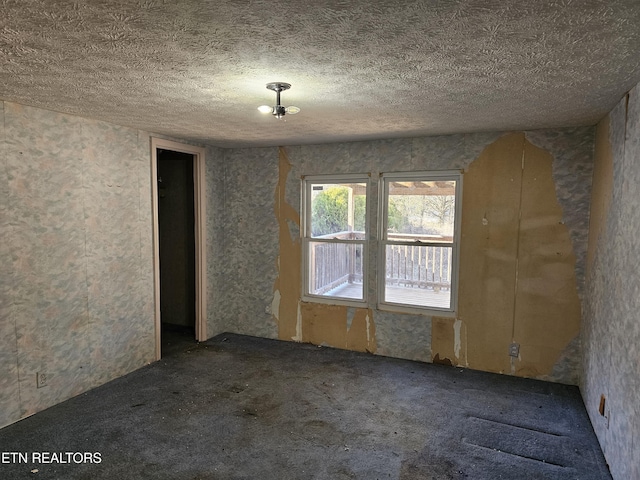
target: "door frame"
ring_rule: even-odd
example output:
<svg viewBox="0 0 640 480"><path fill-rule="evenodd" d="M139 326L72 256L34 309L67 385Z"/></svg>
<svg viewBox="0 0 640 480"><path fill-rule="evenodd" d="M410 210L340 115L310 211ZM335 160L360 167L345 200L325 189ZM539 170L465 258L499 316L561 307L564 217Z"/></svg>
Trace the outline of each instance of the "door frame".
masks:
<svg viewBox="0 0 640 480"><path fill-rule="evenodd" d="M206 293L207 289L206 268L206 201L205 166L205 148L180 143L160 138L151 137L152 206L153 210L154 290L154 305L156 352L156 360L161 359L161 324L160 301L160 272L159 239L158 187L157 170L157 149L174 151L193 155L194 197L194 208L195 265L195 335L197 341L203 341L207 339Z"/></svg>

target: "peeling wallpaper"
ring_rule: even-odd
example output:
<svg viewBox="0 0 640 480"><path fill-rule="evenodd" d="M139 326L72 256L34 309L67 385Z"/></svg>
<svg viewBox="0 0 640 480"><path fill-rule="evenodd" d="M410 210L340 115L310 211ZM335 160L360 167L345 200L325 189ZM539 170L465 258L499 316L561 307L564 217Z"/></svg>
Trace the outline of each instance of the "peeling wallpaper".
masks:
<svg viewBox="0 0 640 480"><path fill-rule="evenodd" d="M599 235L592 237L596 243L588 245L590 256L593 260L587 280L583 321L582 339L584 352L582 381L581 385L586 407L614 478L620 480L640 477L640 404L637 399L640 388L640 278L638 274L638 260L640 256L640 211L637 206L640 195L640 86L636 86L598 126L599 133L609 133L596 137L606 145L598 145L596 163L612 161L612 180L604 176L594 178L594 185L611 185L612 191L598 189L599 194L610 199L594 197L593 201L609 206L603 217ZM601 395L605 395L605 416L601 416L598 411ZM597 172L608 172L606 167Z"/></svg>
<svg viewBox="0 0 640 480"><path fill-rule="evenodd" d="M2 264L9 273L0 280L0 426L130 371L154 359L152 218L150 187L149 133L6 102L1 103L4 122L0 132L2 159L0 220L6 240L0 246ZM375 179L379 172L468 168L486 147L504 135L498 132L274 148L225 149L206 148L208 336L226 331L270 338L282 338L279 308L288 292L276 290L282 277L283 235L294 249L299 235L300 183L301 175L370 172ZM430 317L377 311L375 278L367 286L371 300L370 309L345 309L345 322L339 321L336 328L345 328L346 347L412 360L432 361L433 321ZM585 250L588 185L577 186L591 170L588 144L594 133L590 128L526 132L526 136L552 154L556 190L576 251ZM327 312L305 308L307 331L297 332L296 318L288 338L323 343L323 329L308 330L309 325L322 319ZM579 349L570 345L553 380L565 381L573 376ZM35 372L47 370L51 385L35 389ZM368 266L373 269L378 261L372 248ZM287 171L283 177L281 152L286 152ZM372 182L372 205L377 202L377 184ZM576 272L583 270L584 258L578 256ZM287 211L280 222L278 212Z"/></svg>
<svg viewBox="0 0 640 480"><path fill-rule="evenodd" d="M563 216L563 221L569 229L574 251L577 258L576 268L579 297L583 299L588 234L589 228L589 215L584 213L589 211L591 195L591 182L593 170L593 160L594 130L592 126L566 129L537 131L527 132L527 138L535 145L551 153L553 157L553 174L556 190L556 195L562 208Z"/></svg>
<svg viewBox="0 0 640 480"><path fill-rule="evenodd" d="M3 271L0 287L2 295L0 315L0 425L5 425L133 370L154 359L154 340L149 137L146 133L104 123L3 102L1 206L3 239L1 248ZM47 372L48 386L36 388L36 372Z"/></svg>
<svg viewBox="0 0 640 480"><path fill-rule="evenodd" d="M473 161L486 145L502 135L498 133L489 133L406 139L395 139L348 143L286 147L291 167L286 183L286 200L299 213L301 193L301 177L311 175L371 172L371 179L377 179L379 172L451 169L462 169ZM431 361L431 317L384 312L374 309L373 315L376 331L377 354L416 360ZM376 303L377 291L375 277L371 275L367 286L371 309ZM369 252L369 271L375 271L377 263L377 251L372 247ZM378 194L376 180L371 183L370 205L376 205ZM377 208L372 208L370 212L372 225L377 224ZM299 228L290 224L290 236L299 236ZM372 229L369 237L375 240L376 232Z"/></svg>
<svg viewBox="0 0 640 480"><path fill-rule="evenodd" d="M563 368L553 377L548 376L569 343L578 335L580 326L580 304L576 282L576 259L567 226L562 223L563 212L557 198L552 172L553 158L550 153L531 144L523 133L513 133L504 136L487 147L469 167L464 176L461 227L459 298L457 319L461 321L460 330L465 331L467 341L459 354L452 355L454 339L452 324L448 341L445 330L439 325L437 348L432 345L435 354L454 363L477 369L576 384L578 375ZM507 354L511 342L519 343L519 354L516 359Z"/></svg>
<svg viewBox="0 0 640 480"><path fill-rule="evenodd" d="M300 234L298 222L276 218L278 210L274 202L299 216L301 177L307 175L369 172L375 180L379 172L454 169L466 169L480 154L484 148L501 137L504 133L484 133L344 143L282 147L288 173L278 182L278 149L241 149L225 150L225 220L224 271L229 292L225 294L224 327L230 331L241 333L339 346L348 340L348 322L333 318L337 310L300 303L299 291L291 292L280 288L279 284L287 273L280 270L290 252L281 249L300 248L295 242ZM593 127L526 132L527 138L551 154L556 195L576 253L576 278L583 274L586 249L592 154ZM376 327L376 354L426 361L432 358L432 319L426 316L377 311L375 277L371 276L368 288L372 324ZM574 384L579 375L580 343L575 338L558 359L558 363L545 379ZM332 323L324 341L315 324L323 319ZM376 250L372 248L369 255L369 267L372 272L377 264ZM377 182L372 181L370 202L377 203ZM287 318L282 317L283 304L289 304ZM376 223L377 209L372 208L372 224ZM278 246L278 235L290 240ZM335 328L346 328L341 339ZM369 234L374 241L377 234L373 229ZM278 333L286 322L286 334ZM307 328L313 328L313 334L304 334Z"/></svg>

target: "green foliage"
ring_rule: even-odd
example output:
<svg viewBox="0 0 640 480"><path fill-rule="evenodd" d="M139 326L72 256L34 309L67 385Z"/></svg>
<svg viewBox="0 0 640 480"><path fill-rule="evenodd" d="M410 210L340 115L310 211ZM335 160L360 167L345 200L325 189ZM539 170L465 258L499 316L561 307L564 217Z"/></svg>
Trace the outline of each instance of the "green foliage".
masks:
<svg viewBox="0 0 640 480"><path fill-rule="evenodd" d="M398 207L395 201L391 197L388 204L387 219L387 227L389 231L396 232L400 231L403 227L408 221L406 217Z"/></svg>
<svg viewBox="0 0 640 480"><path fill-rule="evenodd" d="M390 232L396 232L416 234L425 233L447 233L452 227L454 200L454 196L434 195L390 195L387 211L387 226ZM331 186L314 195L312 206L312 235L319 236L340 232L349 231L348 218L349 186ZM354 220L353 230L361 232L365 231L366 205L366 199L364 195L353 196Z"/></svg>
<svg viewBox="0 0 640 480"><path fill-rule="evenodd" d="M358 195L354 197L354 231L365 231L366 205L366 199L364 195Z"/></svg>
<svg viewBox="0 0 640 480"><path fill-rule="evenodd" d="M349 230L348 219L348 211L349 187L335 186L326 189L315 196L312 205L312 235L319 236ZM364 231L365 221L366 200L363 195L354 196L354 231Z"/></svg>
<svg viewBox="0 0 640 480"><path fill-rule="evenodd" d="M347 221L348 191L346 187L332 187L323 191L316 196L312 205L312 232L314 236L326 235L326 234L339 232L347 229Z"/></svg>

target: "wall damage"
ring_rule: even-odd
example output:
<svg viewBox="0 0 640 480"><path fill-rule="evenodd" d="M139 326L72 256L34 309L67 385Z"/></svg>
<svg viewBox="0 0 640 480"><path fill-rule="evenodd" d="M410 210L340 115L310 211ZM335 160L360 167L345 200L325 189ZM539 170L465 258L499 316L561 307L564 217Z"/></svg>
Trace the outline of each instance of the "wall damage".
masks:
<svg viewBox="0 0 640 480"><path fill-rule="evenodd" d="M573 383L577 381L577 365L573 356L579 355L580 300L576 280L576 257L573 244L583 235L564 224L565 214L557 196L556 173L555 154L570 141L579 143L591 135L590 131L572 131L565 134L535 132L536 144L550 145L549 151L532 144L525 133L506 134L495 138L456 136L379 143L379 152L372 143L279 148L279 179L275 194L275 214L279 226L280 252L277 262L278 273L271 308L281 339L466 367L480 370ZM382 171L413 171L419 165L424 169L462 168L465 172L463 181L459 300L458 311L454 317L420 315L378 310L374 280L367 285L370 300L366 309L302 301L300 220L299 205L292 201L300 191L290 192L302 175L343 172L368 173L374 178ZM376 215L373 211L371 233L372 245L370 271L376 271L375 233ZM430 140L433 147L447 153L448 165L442 164L444 156L429 151ZM515 342L519 347L519 356L509 356L509 346ZM456 160L450 156L461 144L465 150ZM394 165L392 147L397 147L400 156ZM372 198L377 199L376 187L372 183Z"/></svg>

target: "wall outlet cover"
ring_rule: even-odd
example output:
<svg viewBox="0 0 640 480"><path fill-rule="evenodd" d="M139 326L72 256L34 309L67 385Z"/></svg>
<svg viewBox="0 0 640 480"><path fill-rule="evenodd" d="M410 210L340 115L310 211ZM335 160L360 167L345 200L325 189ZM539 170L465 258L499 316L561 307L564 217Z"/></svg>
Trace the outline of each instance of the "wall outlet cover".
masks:
<svg viewBox="0 0 640 480"><path fill-rule="evenodd" d="M36 377L37 388L41 388L47 386L48 384L49 375L47 373L43 372L37 372Z"/></svg>

